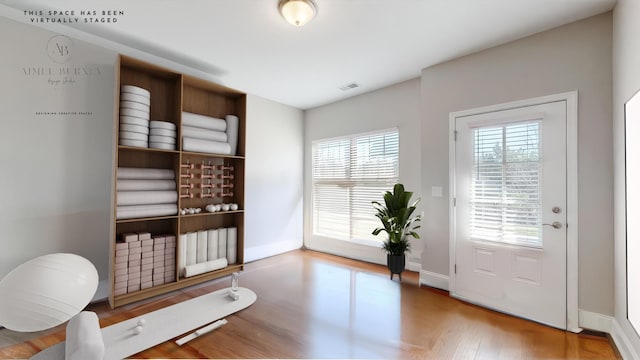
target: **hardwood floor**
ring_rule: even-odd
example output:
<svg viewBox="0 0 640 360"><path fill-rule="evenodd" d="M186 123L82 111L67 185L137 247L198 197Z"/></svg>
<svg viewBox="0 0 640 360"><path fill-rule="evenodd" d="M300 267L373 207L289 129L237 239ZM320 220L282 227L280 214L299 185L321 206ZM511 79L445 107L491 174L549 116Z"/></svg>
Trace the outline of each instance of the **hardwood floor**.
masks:
<svg viewBox="0 0 640 360"><path fill-rule="evenodd" d="M138 354L134 358L370 358L403 359L616 359L616 353L607 338L603 337L570 333L475 306L450 298L446 292L419 286L417 273L404 272L402 284L396 278L391 282L385 267L346 259L310 251L296 251L248 264L240 279L240 285L258 293L258 301L249 308L226 318L229 324L180 347L169 341ZM98 313L102 327L170 305L229 285L229 279L222 279L112 310L104 303L91 305L89 309ZM46 334L16 345L0 348L0 358L24 358L64 339L64 327L60 326Z"/></svg>

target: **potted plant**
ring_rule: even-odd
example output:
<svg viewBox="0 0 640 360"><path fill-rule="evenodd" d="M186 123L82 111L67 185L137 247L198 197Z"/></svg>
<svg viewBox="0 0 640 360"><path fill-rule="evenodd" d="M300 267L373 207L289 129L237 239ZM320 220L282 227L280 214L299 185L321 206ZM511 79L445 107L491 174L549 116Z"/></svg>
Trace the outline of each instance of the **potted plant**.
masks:
<svg viewBox="0 0 640 360"><path fill-rule="evenodd" d="M421 226L414 224L422 219L420 215L412 216L420 199L409 205L413 192L405 191L403 184L398 183L394 185L393 192L387 191L384 195L384 205L376 201L372 202L374 207L377 211L376 216L381 222L383 226L373 230L372 234L376 236L382 232L387 233L387 238L383 243L382 248L387 254L387 265L390 271L390 278L393 279L393 274L398 274L401 281L401 275L405 268L405 253L410 250L411 243L408 237L420 238L416 231Z"/></svg>

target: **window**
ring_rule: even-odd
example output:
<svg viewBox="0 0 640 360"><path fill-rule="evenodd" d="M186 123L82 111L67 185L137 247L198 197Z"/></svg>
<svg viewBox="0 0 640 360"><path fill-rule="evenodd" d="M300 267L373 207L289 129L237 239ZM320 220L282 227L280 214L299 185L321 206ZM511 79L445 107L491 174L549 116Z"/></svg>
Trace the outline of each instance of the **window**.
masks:
<svg viewBox="0 0 640 360"><path fill-rule="evenodd" d="M541 247L541 206L540 185L541 181L540 150L540 123L536 121L523 123L475 128L473 132L473 152L474 160L470 190L471 211L470 234L473 239L485 240L536 247Z"/></svg>
<svg viewBox="0 0 640 360"><path fill-rule="evenodd" d="M346 138L327 139L314 142L312 150L313 234L341 240L383 240L371 235L372 230L379 226L371 201L382 201L383 193L391 189L398 181L399 165L399 135L397 129L374 133L361 134Z"/></svg>

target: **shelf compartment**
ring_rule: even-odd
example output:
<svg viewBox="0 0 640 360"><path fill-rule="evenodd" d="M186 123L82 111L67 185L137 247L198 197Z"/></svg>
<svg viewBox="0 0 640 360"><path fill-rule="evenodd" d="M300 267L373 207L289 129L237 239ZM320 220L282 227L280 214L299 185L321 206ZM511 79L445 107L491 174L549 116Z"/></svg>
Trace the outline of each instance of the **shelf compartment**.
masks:
<svg viewBox="0 0 640 360"><path fill-rule="evenodd" d="M118 167L150 168L167 169L171 169L175 171L179 163L179 152L159 151L150 151L146 149L136 148L120 148L118 156Z"/></svg>
<svg viewBox="0 0 640 360"><path fill-rule="evenodd" d="M116 225L116 235L119 235L123 233L133 233L148 232L154 235L169 234L178 236L178 219L177 215L172 217L164 217L154 218L136 219L136 221L119 221Z"/></svg>
<svg viewBox="0 0 640 360"><path fill-rule="evenodd" d="M172 216L151 217L136 218L116 220L116 224L134 223L139 222L144 222L160 220L166 220L177 219L179 215L170 215Z"/></svg>
<svg viewBox="0 0 640 360"><path fill-rule="evenodd" d="M237 228L237 258L236 263L240 264L244 263L244 211L235 211L233 212L221 213L218 215L206 216L200 216L192 215L186 216L181 216L180 221L180 233L183 234L190 232L195 232L205 230L224 228L235 227Z"/></svg>
<svg viewBox="0 0 640 360"><path fill-rule="evenodd" d="M173 219L164 219L142 222L119 224L116 225L116 239L114 239L114 243L118 241L122 234L129 233L151 233L151 239L156 239L160 237L173 236L176 240L176 244L170 248L175 248L171 252L165 253L163 240L163 249L158 249L162 254L162 265L155 266L156 258L156 250L140 249L141 244L138 244L132 248L130 244L136 244L136 242L129 243L129 252L135 247L143 253L137 252L137 258L132 258L132 254L127 255L128 259L129 265L119 263L114 266L123 265L126 267L116 271L125 270L131 277L131 271L141 276L141 272L149 271L153 271L153 277L155 281L156 268L161 271L163 282L166 276L165 266L169 266L168 272L174 275L170 277L171 281L166 284L176 283L177 275L175 264L177 259L175 253L177 249L178 229L178 218ZM114 274L114 285L118 278ZM146 260L152 260L153 263L143 262ZM132 260L139 263L131 265ZM149 268L145 270L145 266L153 266ZM152 251L151 257L146 256ZM123 294L115 296L124 296L129 294ZM166 265L164 265L166 261L171 261ZM131 293L136 293L142 290L138 290ZM128 281L126 277L124 281ZM138 282L138 286L141 284Z"/></svg>
<svg viewBox="0 0 640 360"><path fill-rule="evenodd" d="M211 204L236 203L241 210L244 205L244 162L236 159L204 155L182 154L181 159L181 165L193 164L193 169L180 169L184 175L187 171L194 176L188 179L182 178L180 184L185 185L189 184L194 186L190 191L193 196L192 198L181 198L179 204L179 208L201 208L204 212L206 206ZM231 192L234 196L218 196L222 192L227 193ZM202 164L213 167L213 169L204 169L200 167ZM234 170L223 170L219 167L227 167L232 166ZM222 177L233 175L233 179ZM207 197L210 192L214 196Z"/></svg>
<svg viewBox="0 0 640 360"><path fill-rule="evenodd" d="M181 111L182 85L182 75L163 68L155 66L130 58L122 56L120 64L120 85L134 85L149 90L151 94L150 120L155 120L168 121L174 123L178 128Z"/></svg>
<svg viewBox="0 0 640 360"><path fill-rule="evenodd" d="M243 158L245 154L246 114L246 95L235 90L231 89L212 83L185 75L183 78L183 88L182 111L223 119L228 115L235 115L239 117L238 143L236 155Z"/></svg>
<svg viewBox="0 0 640 360"><path fill-rule="evenodd" d="M180 231L182 234L196 231L214 229L224 227L241 227L244 221L244 213L241 211L235 211L233 212L222 212L216 215L213 215L218 213L212 213L208 216L198 216L201 214L185 215L180 217Z"/></svg>
<svg viewBox="0 0 640 360"><path fill-rule="evenodd" d="M128 146L122 145L118 145L118 150L121 151L128 151L149 152L161 153L170 154L178 154L181 153L177 150L168 150L151 148L135 147Z"/></svg>
<svg viewBox="0 0 640 360"><path fill-rule="evenodd" d="M183 111L224 119L226 115L232 114L239 116L243 109L245 95L235 90L210 82L184 75L183 80Z"/></svg>

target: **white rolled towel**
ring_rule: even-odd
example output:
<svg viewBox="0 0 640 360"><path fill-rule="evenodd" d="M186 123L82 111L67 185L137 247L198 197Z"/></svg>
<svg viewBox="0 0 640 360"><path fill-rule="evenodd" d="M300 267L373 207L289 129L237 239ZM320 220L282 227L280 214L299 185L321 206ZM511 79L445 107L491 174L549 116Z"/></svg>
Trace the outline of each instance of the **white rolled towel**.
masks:
<svg viewBox="0 0 640 360"><path fill-rule="evenodd" d="M186 266L184 274L184 277L189 277L227 267L228 263L226 258L217 259L198 264L190 265Z"/></svg>
<svg viewBox="0 0 640 360"><path fill-rule="evenodd" d="M217 230L219 234L218 240L219 238L218 245L218 258L225 258L226 260L227 240L227 229L225 228L221 228Z"/></svg>
<svg viewBox="0 0 640 360"><path fill-rule="evenodd" d="M237 227L231 227L227 229L227 253L226 257L229 264L235 264L237 260Z"/></svg>
<svg viewBox="0 0 640 360"><path fill-rule="evenodd" d="M181 234L179 238L178 255L178 265L177 263L178 269L180 274L184 274L184 268L186 267L187 261L187 234Z"/></svg>
<svg viewBox="0 0 640 360"><path fill-rule="evenodd" d="M207 259L208 261L217 259L218 257L218 244L219 238L218 240L219 233L217 229L210 229L212 230L208 230L208 238L207 236L208 241L207 252L208 250Z"/></svg>
<svg viewBox="0 0 640 360"><path fill-rule="evenodd" d="M102 360L105 352L105 347L97 315L93 312L83 311L70 319L66 327L65 360Z"/></svg>
<svg viewBox="0 0 640 360"><path fill-rule="evenodd" d="M176 190L176 184L175 180L150 180L128 179L117 180L117 191L136 191L169 190Z"/></svg>
<svg viewBox="0 0 640 360"><path fill-rule="evenodd" d="M182 125L184 125L202 128L212 130L225 132L227 127L227 122L223 119L216 118L203 115L186 112L182 112Z"/></svg>
<svg viewBox="0 0 640 360"><path fill-rule="evenodd" d="M197 232L190 232L188 233L187 234L187 239L186 266L192 265L197 263Z"/></svg>
<svg viewBox="0 0 640 360"><path fill-rule="evenodd" d="M208 254L207 250L208 246L208 234L207 230L197 231L197 248L196 263L205 263L208 259Z"/></svg>
<svg viewBox="0 0 640 360"><path fill-rule="evenodd" d="M183 151L201 152L206 153L221 154L226 155L231 154L231 146L227 143L213 141L200 139L185 137L183 137Z"/></svg>
<svg viewBox="0 0 640 360"><path fill-rule="evenodd" d="M182 136L185 137L195 138L214 141L223 142L223 143L228 141L227 133L221 131L217 131L200 128L196 127L182 125Z"/></svg>
<svg viewBox="0 0 640 360"><path fill-rule="evenodd" d="M164 216L175 215L178 213L178 209L177 204L163 204L141 205L134 205L116 206L116 219L126 219L146 217Z"/></svg>
<svg viewBox="0 0 640 360"><path fill-rule="evenodd" d="M138 179L155 180L168 179L175 180L175 174L173 170L169 169L140 168L119 167L117 170L117 179Z"/></svg>
<svg viewBox="0 0 640 360"><path fill-rule="evenodd" d="M227 123L227 128L226 132L228 137L228 142L230 146L230 155L236 155L237 153L238 136L239 130L239 118L234 115L227 115L225 119Z"/></svg>
<svg viewBox="0 0 640 360"><path fill-rule="evenodd" d="M177 191L166 190L164 191L117 191L117 200L116 202L118 206L125 205L140 205L161 204L165 204L177 202L178 198L178 194Z"/></svg>

